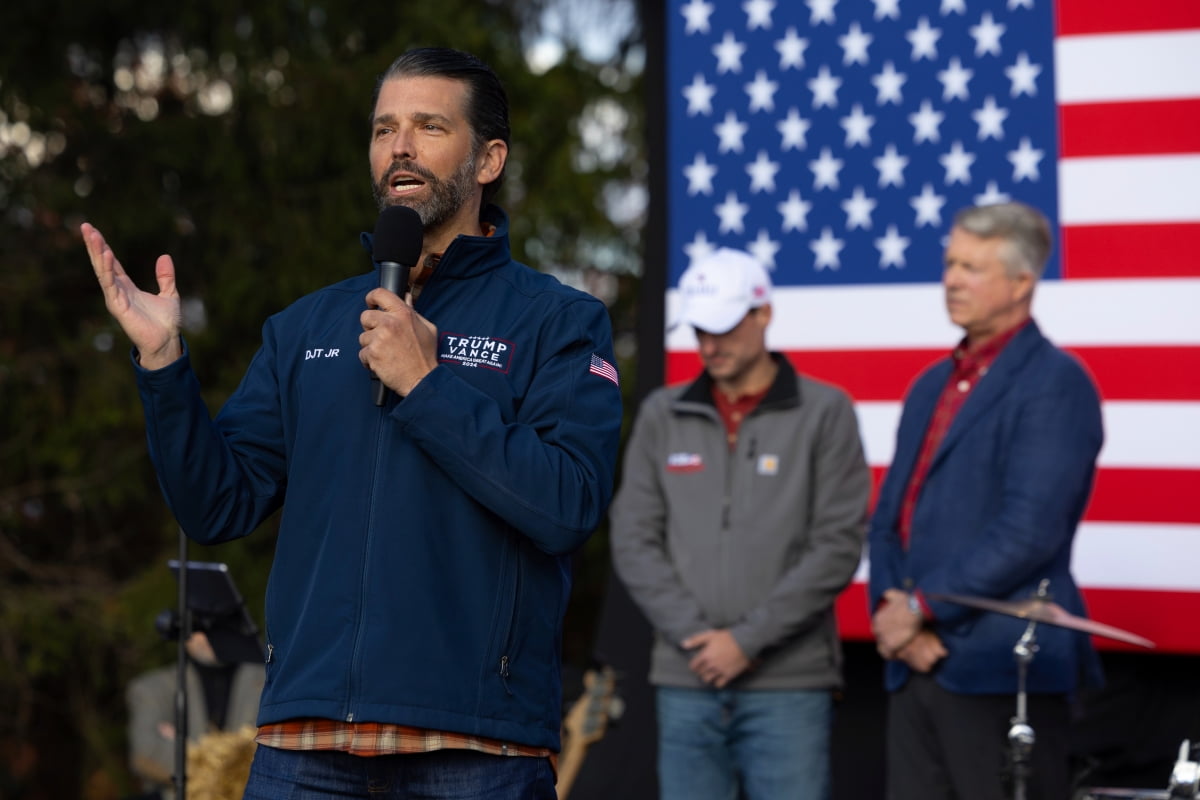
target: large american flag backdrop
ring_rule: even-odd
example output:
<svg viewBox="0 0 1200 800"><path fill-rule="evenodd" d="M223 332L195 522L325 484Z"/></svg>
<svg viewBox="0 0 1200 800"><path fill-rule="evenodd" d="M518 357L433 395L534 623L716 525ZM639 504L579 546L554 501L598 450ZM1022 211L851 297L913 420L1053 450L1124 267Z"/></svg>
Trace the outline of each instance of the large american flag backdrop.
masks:
<svg viewBox="0 0 1200 800"><path fill-rule="evenodd" d="M1200 652L1200 2L1193 0L691 0L667 3L668 285L673 288L691 259L717 245L748 249L770 266L777 289L769 346L787 353L801 371L844 387L855 399L868 459L878 481L890 460L902 395L916 374L955 345L961 333L947 322L939 285L943 242L956 209L1013 197L1045 210L1060 234L1053 259L1035 297L1034 313L1046 334L1084 361L1102 391L1106 435L1094 495L1076 540L1072 564L1095 619L1153 639L1161 652ZM665 335L667 382L689 379L701 369L691 331L677 328ZM838 604L843 634L850 638L869 637L862 571ZM667 290L667 318L675 300Z"/></svg>

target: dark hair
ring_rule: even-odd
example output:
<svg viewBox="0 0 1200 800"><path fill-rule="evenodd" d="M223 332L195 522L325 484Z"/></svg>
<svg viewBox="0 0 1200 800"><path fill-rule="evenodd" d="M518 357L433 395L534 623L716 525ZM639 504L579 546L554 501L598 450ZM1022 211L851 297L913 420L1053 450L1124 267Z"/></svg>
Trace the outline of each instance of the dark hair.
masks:
<svg viewBox="0 0 1200 800"><path fill-rule="evenodd" d="M472 54L448 48L420 48L407 51L398 57L377 80L372 99L371 123L372 127L374 113L383 84L393 78L425 76L444 77L463 82L468 87L466 113L472 132L473 144L477 152L488 141L498 139L508 145L510 141L510 129L507 97L499 78L490 66ZM504 180L503 169L495 180L483 187L483 205L492 201Z"/></svg>

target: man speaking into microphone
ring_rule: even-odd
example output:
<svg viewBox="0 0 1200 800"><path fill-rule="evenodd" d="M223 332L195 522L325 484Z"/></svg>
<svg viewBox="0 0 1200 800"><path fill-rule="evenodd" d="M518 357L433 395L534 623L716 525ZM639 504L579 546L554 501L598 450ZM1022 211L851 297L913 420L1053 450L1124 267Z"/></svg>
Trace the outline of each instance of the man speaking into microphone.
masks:
<svg viewBox="0 0 1200 800"><path fill-rule="evenodd" d="M279 508L283 511L266 600L267 658L256 756L245 795L250 798L312 797L553 798L561 712L560 659L562 621L570 587L569 556L596 528L611 498L622 411L607 313L603 303L511 259L506 214L491 202L501 183L509 150L508 102L495 72L473 56L450 49L422 49L404 53L380 76L369 127L369 165L381 213L375 235L362 235L373 269L306 296L266 321L262 344L235 393L211 420L180 333L180 304L172 259L164 254L156 263L157 294L135 287L97 229L85 223L82 233L108 308L132 341L134 369L147 420L149 449L167 500L184 531L198 542L215 543L247 535ZM420 224L406 223L393 206L415 210Z"/></svg>

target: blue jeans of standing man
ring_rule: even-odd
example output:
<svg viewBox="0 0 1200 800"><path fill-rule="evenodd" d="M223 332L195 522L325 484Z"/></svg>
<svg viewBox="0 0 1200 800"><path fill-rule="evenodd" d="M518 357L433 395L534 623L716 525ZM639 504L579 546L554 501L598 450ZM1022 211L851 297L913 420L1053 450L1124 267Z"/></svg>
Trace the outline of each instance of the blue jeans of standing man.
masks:
<svg viewBox="0 0 1200 800"><path fill-rule="evenodd" d="M555 776L547 758L490 755L467 750L441 750L428 753L362 757L338 751L292 751L260 746L256 750L243 800L326 800L332 798L369 798L377 800L555 800Z"/></svg>
<svg viewBox="0 0 1200 800"><path fill-rule="evenodd" d="M740 783L745 800L827 800L830 794L830 736L833 696L826 690L714 690L663 687L657 688L660 800L736 800Z"/></svg>

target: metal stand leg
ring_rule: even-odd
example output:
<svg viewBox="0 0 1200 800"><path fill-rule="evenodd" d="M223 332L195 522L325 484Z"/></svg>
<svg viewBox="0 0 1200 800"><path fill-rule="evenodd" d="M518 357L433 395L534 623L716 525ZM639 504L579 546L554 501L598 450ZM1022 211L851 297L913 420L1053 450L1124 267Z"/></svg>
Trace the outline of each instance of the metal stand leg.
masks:
<svg viewBox="0 0 1200 800"><path fill-rule="evenodd" d="M1036 620L1030 620L1023 634L1013 648L1018 674L1018 689L1016 697L1016 715L1012 718L1008 736L1013 785L1013 800L1026 800L1027 781L1030 773L1031 757L1036 738L1035 731L1028 721L1026 684L1028 668L1038 648L1036 641ZM1039 586L1036 597L1042 599L1048 599L1048 581L1043 580Z"/></svg>

